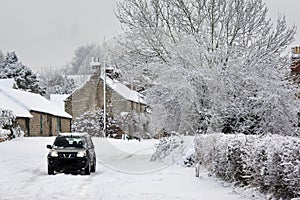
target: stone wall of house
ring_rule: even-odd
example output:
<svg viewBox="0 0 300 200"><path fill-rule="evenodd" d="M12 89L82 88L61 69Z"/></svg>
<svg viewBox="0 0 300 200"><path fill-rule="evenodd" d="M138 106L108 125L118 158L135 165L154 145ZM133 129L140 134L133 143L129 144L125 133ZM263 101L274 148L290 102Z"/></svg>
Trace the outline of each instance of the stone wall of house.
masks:
<svg viewBox="0 0 300 200"><path fill-rule="evenodd" d="M85 112L90 111L95 111L100 108L103 109L104 106L103 101L103 81L98 74L95 74L90 77L90 80L68 97L65 102L65 108L66 112L73 116L74 120ZM127 100L107 85L106 90L106 108L107 112L113 114L113 117L120 116L120 113L125 112L129 113L132 111L141 112L145 112L145 105L130 101ZM134 127L130 127L127 123L125 126L120 126L125 132L130 133L134 131ZM119 125L123 124L121 121Z"/></svg>
<svg viewBox="0 0 300 200"><path fill-rule="evenodd" d="M100 108L103 109L104 105L103 104L103 83L102 79L100 79L99 75L94 74L87 83L80 88L67 98L65 104L65 108L66 112L73 116L73 119L75 119L85 112L90 111L95 111ZM145 105L140 104L133 102L131 102L125 99L120 95L109 87L107 85L106 90L106 110L114 115L118 115L122 112L130 112L132 109L138 112L139 108L143 113L145 109Z"/></svg>
<svg viewBox="0 0 300 200"><path fill-rule="evenodd" d="M16 120L16 124L19 125L22 130L23 132L24 130L24 134L27 135L28 135L28 131L26 127L26 120L30 118L17 118Z"/></svg>
<svg viewBox="0 0 300 200"><path fill-rule="evenodd" d="M74 96L70 95L65 101L65 112L66 112L72 116L73 116L73 119L75 119L74 115L73 114L73 110L72 112L73 108L72 104L73 98L72 97Z"/></svg>
<svg viewBox="0 0 300 200"><path fill-rule="evenodd" d="M30 136L43 136L43 135L47 136L51 135L49 131L50 125L50 116L48 116L48 114L41 113L37 112L31 112L33 118L30 119ZM52 128L53 130L53 127Z"/></svg>
<svg viewBox="0 0 300 200"><path fill-rule="evenodd" d="M17 118L17 125L19 125L24 132L26 137L27 136L53 136L58 135L59 132L70 132L71 130L71 119L54 116L49 114L31 111L32 112L30 112L33 117L34 118ZM58 122L59 118L61 121L60 131L59 129ZM26 123L29 123L29 131L28 128L28 124Z"/></svg>
<svg viewBox="0 0 300 200"><path fill-rule="evenodd" d="M109 104L107 105L111 108L109 109L114 116L118 115L122 112L130 112L131 110L131 102L123 98L122 96L115 92L113 92L111 98L111 104Z"/></svg>
<svg viewBox="0 0 300 200"><path fill-rule="evenodd" d="M79 89L77 90L66 99L65 104L65 111L74 117L72 118L75 119L85 112L90 111L95 111L100 108L104 109L103 108L103 82L100 78L98 74L95 74L90 77L90 80ZM106 97L107 105L111 104L110 103L111 91L113 91L109 88L107 88L106 92Z"/></svg>
<svg viewBox="0 0 300 200"><path fill-rule="evenodd" d="M71 119L65 118L61 118L61 130L62 134L64 132L71 132Z"/></svg>

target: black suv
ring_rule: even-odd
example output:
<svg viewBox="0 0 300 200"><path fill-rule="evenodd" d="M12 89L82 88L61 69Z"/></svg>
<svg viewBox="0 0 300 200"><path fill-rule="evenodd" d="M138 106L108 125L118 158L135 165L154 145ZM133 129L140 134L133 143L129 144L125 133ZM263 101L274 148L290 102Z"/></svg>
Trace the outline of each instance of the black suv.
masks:
<svg viewBox="0 0 300 200"><path fill-rule="evenodd" d="M61 133L55 140L53 145L46 145L50 150L48 156L47 155L48 161L48 174L53 175L55 171L60 172L80 172L86 175L90 175L90 172L95 172L96 168L96 157L93 144L90 135L83 133Z"/></svg>

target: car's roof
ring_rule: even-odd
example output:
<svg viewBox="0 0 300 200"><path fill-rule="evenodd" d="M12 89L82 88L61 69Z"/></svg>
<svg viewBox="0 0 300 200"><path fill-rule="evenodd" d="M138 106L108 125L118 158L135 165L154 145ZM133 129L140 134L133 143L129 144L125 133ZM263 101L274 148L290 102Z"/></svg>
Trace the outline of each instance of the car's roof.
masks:
<svg viewBox="0 0 300 200"><path fill-rule="evenodd" d="M83 137L88 135L88 133L79 133L76 132L72 133L59 133L59 136L66 137Z"/></svg>

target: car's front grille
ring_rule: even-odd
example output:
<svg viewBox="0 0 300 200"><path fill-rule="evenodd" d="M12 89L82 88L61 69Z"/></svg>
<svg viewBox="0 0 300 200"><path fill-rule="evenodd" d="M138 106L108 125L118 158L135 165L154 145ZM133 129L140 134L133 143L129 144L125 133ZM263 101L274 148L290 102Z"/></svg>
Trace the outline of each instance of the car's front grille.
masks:
<svg viewBox="0 0 300 200"><path fill-rule="evenodd" d="M78 153L72 152L59 152L58 155L59 158L67 159L76 158L76 154Z"/></svg>

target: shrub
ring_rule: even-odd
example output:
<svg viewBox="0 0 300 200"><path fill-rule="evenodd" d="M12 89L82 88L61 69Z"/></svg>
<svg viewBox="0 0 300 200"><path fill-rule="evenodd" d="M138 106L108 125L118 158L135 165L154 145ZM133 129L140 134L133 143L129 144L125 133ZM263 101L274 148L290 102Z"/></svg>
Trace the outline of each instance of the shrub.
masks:
<svg viewBox="0 0 300 200"><path fill-rule="evenodd" d="M11 139L15 137L19 137L24 135L24 133L19 126L16 126L16 117L13 113L12 111L0 108L0 142L3 141L5 141Z"/></svg>

